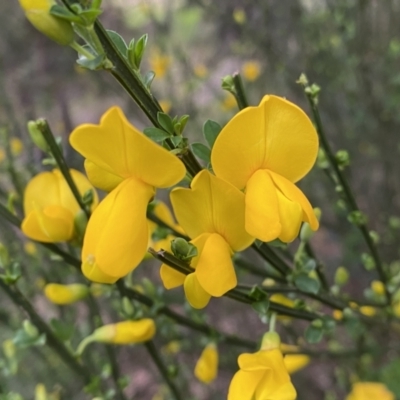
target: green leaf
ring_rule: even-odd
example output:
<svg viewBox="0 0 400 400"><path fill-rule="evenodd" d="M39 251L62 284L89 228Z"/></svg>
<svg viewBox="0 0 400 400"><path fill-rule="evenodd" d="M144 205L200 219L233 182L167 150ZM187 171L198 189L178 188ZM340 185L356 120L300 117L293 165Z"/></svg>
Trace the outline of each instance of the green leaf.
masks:
<svg viewBox="0 0 400 400"><path fill-rule="evenodd" d="M324 328L315 326L311 323L306 330L305 333L305 338L308 343L313 344L318 343L322 340L323 336L323 329Z"/></svg>
<svg viewBox="0 0 400 400"><path fill-rule="evenodd" d="M297 288L304 292L308 293L317 294L318 292L320 287L320 283L316 280L312 278L310 278L307 274L303 273L299 273L301 274L296 275L294 279L294 283Z"/></svg>
<svg viewBox="0 0 400 400"><path fill-rule="evenodd" d="M14 344L19 347L21 348L25 348L33 346L41 346L45 344L46 342L46 338L45 334L43 334L36 336L32 336L28 334L25 330L21 329L19 330L18 330L13 339Z"/></svg>
<svg viewBox="0 0 400 400"><path fill-rule="evenodd" d="M72 325L71 325L64 322L60 320L54 318L50 321L50 325L53 330L55 334L60 340L64 342L70 340L73 334L74 328Z"/></svg>
<svg viewBox="0 0 400 400"><path fill-rule="evenodd" d="M203 134L210 148L211 149L212 149L216 139L222 128L218 123L212 120L208 120L204 123L203 128Z"/></svg>
<svg viewBox="0 0 400 400"><path fill-rule="evenodd" d="M315 270L316 266L316 261L313 259L309 259L302 267L302 271L306 273L308 273L314 270Z"/></svg>
<svg viewBox="0 0 400 400"><path fill-rule="evenodd" d="M61 19L72 22L81 23L82 19L78 16L71 12L66 8L62 6L58 5L53 5L50 10L50 14Z"/></svg>
<svg viewBox="0 0 400 400"><path fill-rule="evenodd" d="M149 35L145 34L139 38L134 48L134 54L135 64L138 70L140 67L141 63L144 52L145 51L148 39L148 36Z"/></svg>
<svg viewBox="0 0 400 400"><path fill-rule="evenodd" d="M250 291L248 295L254 300L257 302L266 299L268 299L268 293L263 290L259 287L257 286L253 286Z"/></svg>
<svg viewBox="0 0 400 400"><path fill-rule="evenodd" d="M157 115L157 119L159 123L165 130L166 131L172 135L173 135L174 131L174 126L172 122L171 117L167 114L160 112L158 112Z"/></svg>
<svg viewBox="0 0 400 400"><path fill-rule="evenodd" d="M89 10L85 10L79 13L79 16L83 18L86 23L86 26L91 25L94 23L97 18L102 12L102 10L90 9Z"/></svg>
<svg viewBox="0 0 400 400"><path fill-rule="evenodd" d="M144 76L142 79L143 82L146 87L146 88L150 89L152 83L155 77L155 73L152 71L148 71Z"/></svg>
<svg viewBox="0 0 400 400"><path fill-rule="evenodd" d="M145 135L151 139L156 142L161 142L170 137L170 134L160 129L153 127L148 127L150 128L145 128L143 132Z"/></svg>
<svg viewBox="0 0 400 400"><path fill-rule="evenodd" d="M81 66L90 70L97 70L102 68L105 57L105 55L103 54L98 56L93 59L89 59L80 55L79 59L77 60L77 64L81 65Z"/></svg>
<svg viewBox="0 0 400 400"><path fill-rule="evenodd" d="M193 153L200 159L208 163L210 162L211 151L208 147L201 143L193 143L191 146Z"/></svg>
<svg viewBox="0 0 400 400"><path fill-rule="evenodd" d="M125 57L127 57L127 46L123 38L116 32L111 30L107 30L107 33L113 43L121 54Z"/></svg>
<svg viewBox="0 0 400 400"><path fill-rule="evenodd" d="M185 139L181 136L173 136L171 139L171 140L176 147L181 145L185 143Z"/></svg>
<svg viewBox="0 0 400 400"><path fill-rule="evenodd" d="M262 315L267 315L267 314L269 310L269 301L268 299L264 299L264 300L252 303L252 308L258 313Z"/></svg>

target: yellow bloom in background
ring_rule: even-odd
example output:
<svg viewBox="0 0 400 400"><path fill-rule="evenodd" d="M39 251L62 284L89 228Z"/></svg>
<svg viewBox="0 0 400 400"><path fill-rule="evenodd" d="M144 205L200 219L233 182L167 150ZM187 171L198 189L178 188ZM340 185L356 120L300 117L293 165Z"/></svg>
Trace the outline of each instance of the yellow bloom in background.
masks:
<svg viewBox="0 0 400 400"><path fill-rule="evenodd" d="M199 78L203 79L204 78L207 76L209 71L205 65L200 63L201 64L196 64L193 69L194 74Z"/></svg>
<svg viewBox="0 0 400 400"><path fill-rule="evenodd" d="M172 107L172 105L171 101L167 100L160 100L159 103L164 113L168 114Z"/></svg>
<svg viewBox="0 0 400 400"><path fill-rule="evenodd" d="M167 55L162 53L159 49L155 49L150 55L149 59L150 69L151 70L155 73L156 77L161 78L165 76L168 69L171 64L171 58Z"/></svg>
<svg viewBox="0 0 400 400"><path fill-rule="evenodd" d="M261 66L259 62L255 61L250 61L245 63L244 63L242 67L242 73L244 78L248 81L252 82L256 80L260 75L261 71Z"/></svg>
<svg viewBox="0 0 400 400"><path fill-rule="evenodd" d="M281 343L280 348L284 356L284 363L287 370L289 374L293 374L298 371L302 369L310 363L310 357L304 354L289 354L292 352L296 352L299 350L298 346L290 345L285 344Z"/></svg>
<svg viewBox="0 0 400 400"><path fill-rule="evenodd" d="M93 341L116 344L130 344L146 342L152 339L156 332L156 328L154 320L147 318L135 321L125 321L113 324L105 325L95 330L91 336Z"/></svg>
<svg viewBox="0 0 400 400"><path fill-rule="evenodd" d="M74 32L70 23L54 16L50 14L51 7L57 3L53 0L19 0L20 5L24 11L26 17L35 28L51 39L62 45L70 45L74 39Z"/></svg>
<svg viewBox="0 0 400 400"><path fill-rule="evenodd" d="M217 347L215 343L209 343L203 350L196 364L195 368L194 373L197 379L204 383L208 384L212 382L217 376L218 370L218 351Z"/></svg>
<svg viewBox="0 0 400 400"><path fill-rule="evenodd" d="M75 129L70 136L71 146L85 157L85 167L90 181L99 188L110 192L91 216L87 227L82 250L82 271L88 279L101 283L112 283L131 272L142 260L147 250L149 234L146 214L148 202L154 197L156 188L167 188L182 180L186 172L183 163L175 156L149 139L128 122L122 111L117 107L112 107L102 117L99 125L83 124Z"/></svg>
<svg viewBox="0 0 400 400"><path fill-rule="evenodd" d="M35 176L28 184L25 190L24 197L24 209L25 217L22 223L21 228L24 234L31 239L43 242L59 242L72 240L75 234L74 223L75 217L79 214L81 210L68 185L60 171L55 169L51 172L43 172ZM92 206L92 211L98 203L98 197L93 187L84 175L77 171L71 169L70 173L81 195L91 189L93 190L94 200Z"/></svg>
<svg viewBox="0 0 400 400"><path fill-rule="evenodd" d="M14 137L10 139L10 145L11 151L14 156L18 156L22 152L23 148L23 142L18 138Z"/></svg>
<svg viewBox="0 0 400 400"><path fill-rule="evenodd" d="M252 244L254 239L244 230L244 194L228 183L218 178L206 170L202 170L193 180L190 189L179 188L173 189L170 195L175 215L180 225L192 240L191 242L198 248L198 256L194 257L191 264L195 271L186 276L174 270L166 265L162 265L160 273L165 287L170 290L183 284L186 297L190 304L195 308L202 308L206 306L212 296L219 297L237 285L237 278L231 258L234 252L243 250Z"/></svg>
<svg viewBox="0 0 400 400"><path fill-rule="evenodd" d="M374 280L371 284L371 288L373 292L377 295L383 296L385 293L385 286L383 282L376 280Z"/></svg>
<svg viewBox="0 0 400 400"><path fill-rule="evenodd" d="M296 391L291 382L281 351L277 348L265 350L261 350L251 354L247 353L239 355L238 362L240 369L234 376L229 387L228 400L295 400L297 395Z"/></svg>
<svg viewBox="0 0 400 400"><path fill-rule="evenodd" d="M35 244L33 242L29 241L24 243L24 251L28 254L32 256L36 255L37 253L37 248Z"/></svg>
<svg viewBox="0 0 400 400"><path fill-rule="evenodd" d="M45 295L52 303L60 305L66 305L71 304L80 300L84 298L89 294L89 289L87 285L81 284L71 284L67 285L51 283L45 286L44 291Z"/></svg>
<svg viewBox="0 0 400 400"><path fill-rule="evenodd" d="M240 25L242 25L246 22L247 18L245 10L242 8L235 8L233 12L233 18L236 23Z"/></svg>
<svg viewBox="0 0 400 400"><path fill-rule="evenodd" d="M249 234L265 242L278 238L284 242L291 242L297 237L302 221L308 222L313 230L318 229L319 223L309 202L300 189L294 184L308 173L315 161L318 149L318 136L310 120L304 112L291 102L275 96L265 96L258 107L248 107L234 116L222 130L215 142L211 156L213 170L218 177L231 183L240 190L245 190L245 226Z"/></svg>
<svg viewBox="0 0 400 400"><path fill-rule="evenodd" d="M221 105L223 110L231 110L237 108L237 102L234 96L230 93L228 93L224 98Z"/></svg>
<svg viewBox="0 0 400 400"><path fill-rule="evenodd" d="M395 395L390 391L389 391L385 385L381 383L371 382L360 382L353 384L351 393L346 397L346 400L395 400Z"/></svg>

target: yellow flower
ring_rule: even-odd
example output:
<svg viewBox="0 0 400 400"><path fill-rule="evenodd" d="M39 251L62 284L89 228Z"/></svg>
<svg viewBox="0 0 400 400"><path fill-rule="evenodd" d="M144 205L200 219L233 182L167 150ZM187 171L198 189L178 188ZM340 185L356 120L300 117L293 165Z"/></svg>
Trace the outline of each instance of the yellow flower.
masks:
<svg viewBox="0 0 400 400"><path fill-rule="evenodd" d="M93 341L116 344L125 344L140 343L148 341L152 339L156 332L156 327L153 319L145 318L137 321L125 321L113 324L105 325L95 330L91 336Z"/></svg>
<svg viewBox="0 0 400 400"><path fill-rule="evenodd" d="M51 7L57 3L53 0L19 0L21 6L25 13L26 17L35 28L51 39L62 45L68 45L72 43L74 39L74 32L70 23L54 16L50 14Z"/></svg>
<svg viewBox="0 0 400 400"><path fill-rule="evenodd" d="M227 110L231 110L235 108L237 108L237 102L235 98L232 94L228 93L224 98L222 102L222 109Z"/></svg>
<svg viewBox="0 0 400 400"><path fill-rule="evenodd" d="M245 79L251 82L256 80L259 76L261 71L260 63L256 61L251 61L244 63L244 64L242 68L242 72Z"/></svg>
<svg viewBox="0 0 400 400"><path fill-rule="evenodd" d="M142 260L146 252L148 243L148 225L146 215L147 205L154 196L156 188L167 188L179 182L186 173L183 163L175 156L149 139L128 122L122 111L117 107L112 107L102 117L99 125L84 124L74 130L70 138L71 145L86 158L85 167L90 181L96 186L106 191L111 191L100 204L89 220L82 249L82 271L88 279L101 283L112 283L132 271Z"/></svg>
<svg viewBox="0 0 400 400"><path fill-rule="evenodd" d="M86 285L82 284L74 284L64 285L60 284L50 283L45 286L44 291L45 295L52 303L60 305L66 305L71 304L84 298L89 294L89 289Z"/></svg>
<svg viewBox="0 0 400 400"><path fill-rule="evenodd" d="M377 295L384 295L385 293L385 286L382 281L374 280L371 284L371 288L373 292Z"/></svg>
<svg viewBox="0 0 400 400"><path fill-rule="evenodd" d="M371 317L375 315L376 315L377 311L378 310L374 307L370 306L361 306L359 309L359 310L363 315Z"/></svg>
<svg viewBox="0 0 400 400"><path fill-rule="evenodd" d="M312 123L303 111L292 103L276 96L265 96L258 107L249 107L239 112L222 130L215 142L211 156L212 164L215 174L241 190L245 189L245 227L249 234L265 242L278 238L284 242L290 242L297 237L302 221L308 222L314 231L318 228L319 223L309 202L299 188L294 184L308 173L315 161L318 149L318 137Z"/></svg>
<svg viewBox="0 0 400 400"><path fill-rule="evenodd" d="M172 107L172 105L171 101L167 100L160 100L159 103L163 112L168 114Z"/></svg>
<svg viewBox="0 0 400 400"><path fill-rule="evenodd" d="M252 354L247 353L239 355L238 362L240 369L234 376L229 387L228 400L296 400L296 391L291 382L281 351L277 348L273 348L266 350L261 350Z"/></svg>
<svg viewBox="0 0 400 400"><path fill-rule="evenodd" d="M194 372L195 376L202 382L208 384L212 382L216 378L218 371L218 353L217 346L213 343L209 343L203 350L196 364Z"/></svg>
<svg viewBox="0 0 400 400"><path fill-rule="evenodd" d="M156 49L151 54L149 60L150 65L150 69L155 73L156 77L160 78L164 77L167 71L167 70L171 63L171 61L170 57L166 55L161 53L160 50Z"/></svg>
<svg viewBox="0 0 400 400"><path fill-rule="evenodd" d="M22 152L23 148L23 144L21 140L18 138L14 137L10 139L10 145L11 151L14 156L17 156Z"/></svg>
<svg viewBox="0 0 400 400"><path fill-rule="evenodd" d="M28 254L32 256L33 256L37 254L37 248L35 244L33 242L29 241L24 244L24 251Z"/></svg>
<svg viewBox="0 0 400 400"><path fill-rule="evenodd" d="M63 176L59 170L54 170L51 172L43 172L34 177L28 184L25 190L24 197L24 209L25 217L22 223L21 228L25 235L31 239L43 242L57 242L68 241L74 238L75 232L74 225L74 221L81 211L79 206L68 185ZM97 195L93 188L84 175L77 171L71 169L70 173L81 195L92 188L94 196L92 210L97 205L98 201Z"/></svg>
<svg viewBox="0 0 400 400"><path fill-rule="evenodd" d="M241 251L248 247L254 240L244 229L244 194L228 183L214 176L208 170L203 170L192 180L191 189L177 188L172 191L170 195L173 208L178 221L189 237L194 238L191 242L198 248L198 256L194 257L191 264L195 271L186 276L165 265L161 266L161 277L165 287L171 289L183 284L186 297L191 305L195 308L202 308L206 306L212 296L219 297L236 286L237 282L235 270L231 258L234 251Z"/></svg>
<svg viewBox="0 0 400 400"><path fill-rule="evenodd" d="M207 67L203 64L196 64L194 67L193 71L196 77L197 76L199 78L204 78L208 75L208 71Z"/></svg>
<svg viewBox="0 0 400 400"><path fill-rule="evenodd" d="M395 400L395 397L393 393L387 389L385 385L381 383L371 382L359 382L354 384L353 385L352 390L350 394L346 398L346 400Z"/></svg>

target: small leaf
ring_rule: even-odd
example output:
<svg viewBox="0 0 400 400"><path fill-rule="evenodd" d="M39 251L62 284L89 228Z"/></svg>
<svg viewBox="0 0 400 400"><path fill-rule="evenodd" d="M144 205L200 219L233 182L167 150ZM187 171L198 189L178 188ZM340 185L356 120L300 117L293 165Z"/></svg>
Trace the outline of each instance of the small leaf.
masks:
<svg viewBox="0 0 400 400"><path fill-rule="evenodd" d="M317 327L310 324L306 330L305 333L305 338L308 343L313 344L317 343L321 341L323 337L323 331L322 327Z"/></svg>
<svg viewBox="0 0 400 400"><path fill-rule="evenodd" d="M66 20L72 22L81 23L82 21L80 17L71 12L66 8L59 5L53 5L50 10L50 14L61 19Z"/></svg>
<svg viewBox="0 0 400 400"><path fill-rule="evenodd" d="M152 83L155 77L155 73L152 71L148 71L144 76L142 79L145 86L149 89L150 89Z"/></svg>
<svg viewBox="0 0 400 400"><path fill-rule="evenodd" d="M171 140L176 147L179 146L183 143L184 143L184 138L181 136L173 136L171 139Z"/></svg>
<svg viewBox="0 0 400 400"><path fill-rule="evenodd" d="M296 275L294 280L294 284L295 284L297 288L304 292L309 293L317 294L319 290L320 286L320 283L316 280L312 278L310 278L307 274L303 273L299 273L301 274Z"/></svg>
<svg viewBox="0 0 400 400"><path fill-rule="evenodd" d="M170 135L166 132L160 129L154 127L150 127L144 129L143 133L152 140L156 142L161 142L170 137Z"/></svg>
<svg viewBox="0 0 400 400"><path fill-rule="evenodd" d="M268 299L264 299L264 300L252 303L252 307L255 311L261 315L267 315L269 308L269 301Z"/></svg>
<svg viewBox="0 0 400 400"><path fill-rule="evenodd" d="M102 13L102 10L88 9L90 10L85 10L79 13L79 16L83 18L86 23L86 25L92 25L100 14Z"/></svg>
<svg viewBox="0 0 400 400"><path fill-rule="evenodd" d="M85 57L81 56L77 61L77 64L81 65L81 66L90 70L97 70L102 68L105 57L105 55L103 54L98 56L93 59L89 59Z"/></svg>
<svg viewBox="0 0 400 400"><path fill-rule="evenodd" d="M139 69L145 49L147 44L148 36L149 35L145 34L144 35L140 37L136 43L134 50L135 66L136 64L137 69Z"/></svg>
<svg viewBox="0 0 400 400"><path fill-rule="evenodd" d="M193 153L200 159L208 163L210 162L211 151L208 147L201 143L193 143L191 146Z"/></svg>
<svg viewBox="0 0 400 400"><path fill-rule="evenodd" d="M67 341L71 338L73 334L74 328L73 326L62 321L57 319L53 319L49 322L55 334L60 340L64 342Z"/></svg>
<svg viewBox="0 0 400 400"><path fill-rule="evenodd" d="M107 30L107 33L113 43L121 54L125 57L127 57L127 46L123 38L116 32L111 30Z"/></svg>
<svg viewBox="0 0 400 400"><path fill-rule="evenodd" d="M222 128L218 123L212 120L207 120L204 125L203 128L203 134L210 148L211 150L216 140L216 139Z"/></svg>
<svg viewBox="0 0 400 400"><path fill-rule="evenodd" d="M157 115L157 119L159 123L168 133L173 134L174 132L174 127L170 116L167 114L160 112L158 112Z"/></svg>

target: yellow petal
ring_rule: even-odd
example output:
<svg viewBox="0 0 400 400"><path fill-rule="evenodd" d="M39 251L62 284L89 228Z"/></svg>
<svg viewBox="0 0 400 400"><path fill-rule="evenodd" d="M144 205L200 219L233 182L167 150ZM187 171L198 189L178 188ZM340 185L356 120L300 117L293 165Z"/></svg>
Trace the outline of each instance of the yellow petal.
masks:
<svg viewBox="0 0 400 400"><path fill-rule="evenodd" d="M109 277L123 277L138 265L146 253L148 240L148 228L146 216L147 205L154 194L153 188L134 179L126 179L103 200L93 213L88 223L84 240L82 252L82 261L87 271L94 265Z"/></svg>
<svg viewBox="0 0 400 400"><path fill-rule="evenodd" d="M121 277L116 277L108 275L101 271L98 267L94 260L89 257L83 262L82 261L81 269L84 276L88 279L93 282L105 284L112 284L116 282Z"/></svg>
<svg viewBox="0 0 400 400"><path fill-rule="evenodd" d="M156 216L163 222L170 227L175 229L176 231L180 233L185 234L184 230L177 224L176 223L169 208L168 207L164 202L158 201L155 206L153 210L154 215Z"/></svg>
<svg viewBox="0 0 400 400"><path fill-rule="evenodd" d="M72 213L63 207L54 205L55 206L48 206L41 210L38 208L35 210L30 212L26 218L22 221L21 229L26 236L34 240L49 243L67 241L72 239L74 231L74 221Z"/></svg>
<svg viewBox="0 0 400 400"><path fill-rule="evenodd" d="M311 358L306 355L302 354L293 354L291 355L289 354L284 356L284 363L287 370L289 374L292 374L300 370L310 363L310 359Z"/></svg>
<svg viewBox="0 0 400 400"><path fill-rule="evenodd" d="M109 192L118 186L123 180L123 178L97 166L97 165L90 160L86 159L84 163L85 170L88 176L89 181L96 187L107 192Z"/></svg>
<svg viewBox="0 0 400 400"><path fill-rule="evenodd" d="M70 142L73 148L79 152L86 158L95 163L98 167L122 178L134 177L152 186L163 188L169 187L179 182L185 176L186 170L182 162L175 156L149 139L130 124L120 108L112 106L102 117L99 125L85 124L78 127L73 131L70 137Z"/></svg>
<svg viewBox="0 0 400 400"><path fill-rule="evenodd" d="M172 289L180 286L183 285L186 277L187 276L183 274L168 266L164 264L162 264L160 271L160 276L165 288L168 289Z"/></svg>
<svg viewBox="0 0 400 400"><path fill-rule="evenodd" d="M284 176L292 182L296 182L307 174L314 164L318 149L318 136L310 120L302 110L292 103L282 98L274 96L265 96L258 107L248 107L236 114L221 131L217 138L212 151L211 160L215 174L231 183L240 189L245 187L246 183L257 169L268 169Z"/></svg>
<svg viewBox="0 0 400 400"><path fill-rule="evenodd" d="M279 190L289 199L300 204L303 211L303 215L302 217L303 221L308 222L312 230L317 230L319 226L319 222L317 218L311 205L306 197L300 189L295 185L282 176L275 173L271 171L268 171L274 183Z"/></svg>
<svg viewBox="0 0 400 400"><path fill-rule="evenodd" d="M280 221L282 228L279 237L281 241L286 243L291 242L298 236L300 229L303 215L303 211L299 203L290 200L283 194L277 189L278 206L279 210Z"/></svg>
<svg viewBox="0 0 400 400"><path fill-rule="evenodd" d="M265 370L253 371L249 371L239 370L234 376L231 382L229 387L228 396L227 400L250 400L254 399L253 395L256 389L260 382L263 378L266 372Z"/></svg>
<svg viewBox="0 0 400 400"><path fill-rule="evenodd" d="M87 285L81 284L72 284L66 285L51 283L46 285L44 291L45 295L51 302L56 304L63 305L71 304L75 302L80 300L85 297L89 294L89 290Z"/></svg>
<svg viewBox="0 0 400 400"><path fill-rule="evenodd" d="M190 273L192 274L187 275L184 284L184 289L186 297L191 306L197 309L204 308L208 303L211 297L202 287L198 281L195 273Z"/></svg>
<svg viewBox="0 0 400 400"><path fill-rule="evenodd" d="M246 231L251 235L265 242L271 241L275 239L280 235L282 228L280 221L278 199L275 186L267 170L257 170L247 182L245 198L245 221Z"/></svg>
<svg viewBox="0 0 400 400"><path fill-rule="evenodd" d="M197 260L195 274L199 283L206 292L211 295L217 297L221 296L231 289L233 289L237 284L236 274L234 268L231 258L232 252L229 246L223 238L217 234L210 234L207 238L202 249L197 248L200 253Z"/></svg>
<svg viewBox="0 0 400 400"><path fill-rule="evenodd" d="M239 251L244 249L250 245L254 239L245 231L244 224L244 194L229 184L219 179L206 170L203 170L194 178L191 184L191 189L176 188L171 192L170 196L174 212L180 225L191 238L195 238L204 233L217 233L222 236L234 251Z"/></svg>
<svg viewBox="0 0 400 400"><path fill-rule="evenodd" d="M256 390L255 400L294 400L298 397L295 389L290 380L280 384L277 384L273 377L273 374L269 374L270 378L267 380L265 380Z"/></svg>
<svg viewBox="0 0 400 400"><path fill-rule="evenodd" d="M196 364L194 372L195 376L202 382L208 384L212 382L216 378L218 370L218 351L216 345L213 343L209 343L204 349L201 354Z"/></svg>

